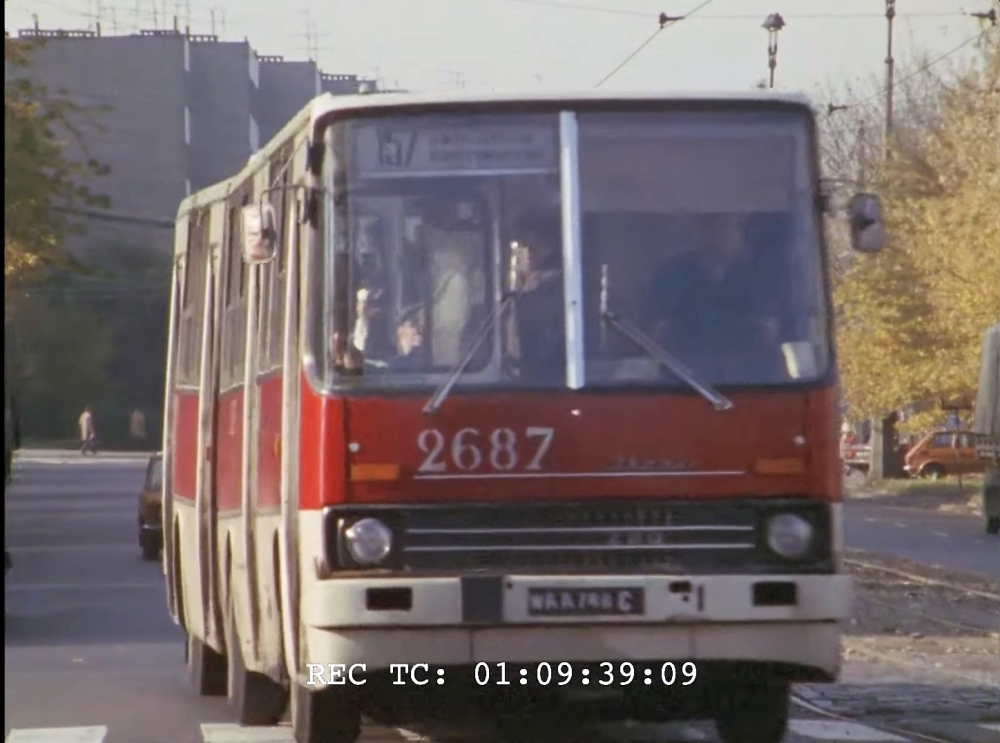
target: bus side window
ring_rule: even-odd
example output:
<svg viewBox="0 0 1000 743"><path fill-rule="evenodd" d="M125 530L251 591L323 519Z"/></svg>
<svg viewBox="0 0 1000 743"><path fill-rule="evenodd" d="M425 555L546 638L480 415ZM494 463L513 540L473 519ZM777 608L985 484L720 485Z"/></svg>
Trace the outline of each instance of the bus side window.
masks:
<svg viewBox="0 0 1000 743"><path fill-rule="evenodd" d="M264 373L270 370L270 335L271 325L269 321L273 278L274 261L254 267L258 272L258 288L257 323L257 343L258 357L256 370L258 374Z"/></svg>
<svg viewBox="0 0 1000 743"><path fill-rule="evenodd" d="M185 286L183 296L179 334L177 369L177 382L182 385L197 386L199 381L201 354L202 318L204 306L208 251L209 213L206 208L189 215L188 237L185 264Z"/></svg>
<svg viewBox="0 0 1000 743"><path fill-rule="evenodd" d="M234 199L228 205L228 231L224 254L225 280L222 338L222 388L226 389L243 383L246 322L245 291L246 266L243 262L241 247L241 226L240 209L249 201L245 195Z"/></svg>
<svg viewBox="0 0 1000 743"><path fill-rule="evenodd" d="M278 245L274 261L268 265L271 269L270 306L268 310L267 320L269 327L267 338L267 347L268 369L281 368L283 358L285 281L286 277L287 253L291 248L288 244L289 222L293 195L290 188L291 158L293 150L290 143L279 152L269 171L274 174L281 173L276 183L272 177L271 187L278 189L271 191L271 202L275 207L278 235Z"/></svg>

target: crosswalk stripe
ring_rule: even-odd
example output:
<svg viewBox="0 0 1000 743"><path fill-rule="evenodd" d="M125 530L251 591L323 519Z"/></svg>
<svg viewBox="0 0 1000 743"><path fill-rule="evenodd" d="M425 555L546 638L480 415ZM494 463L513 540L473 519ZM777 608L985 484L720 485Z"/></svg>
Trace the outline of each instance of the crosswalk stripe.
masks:
<svg viewBox="0 0 1000 743"><path fill-rule="evenodd" d="M79 465L83 466L102 465L142 464L141 460L121 458L105 457L106 458L84 459L62 458L26 458L19 461L23 464L63 466L74 466Z"/></svg>
<svg viewBox="0 0 1000 743"><path fill-rule="evenodd" d="M103 743L108 731L107 726L93 726L89 727L38 728L28 729L12 729L10 733L5 740L5 743Z"/></svg>
<svg viewBox="0 0 1000 743"><path fill-rule="evenodd" d="M906 743L906 739L896 735L875 729L859 723L827 720L810 720L799 719L790 721L789 726L790 731L801 736L830 743L839 743L843 741L872 743L891 742Z"/></svg>
<svg viewBox="0 0 1000 743"><path fill-rule="evenodd" d="M801 737L828 743L906 743L906 738L870 727L860 723L810 719L791 719L789 723L789 731ZM295 743L291 728L286 726L264 727L244 727L230 723L201 723L202 743ZM103 743L108 731L108 726L12 729L5 739L5 743ZM704 733L685 724L670 725L670 741L705 741ZM416 743L427 740L421 733L398 727L395 731L407 743ZM1000 723L978 723L977 727L993 731L1000 731ZM599 726L613 739L618 737L610 726ZM628 732L635 736L637 726L633 725Z"/></svg>
<svg viewBox="0 0 1000 743"><path fill-rule="evenodd" d="M201 730L204 743L296 743L291 729L287 727L241 727L235 724L202 723Z"/></svg>

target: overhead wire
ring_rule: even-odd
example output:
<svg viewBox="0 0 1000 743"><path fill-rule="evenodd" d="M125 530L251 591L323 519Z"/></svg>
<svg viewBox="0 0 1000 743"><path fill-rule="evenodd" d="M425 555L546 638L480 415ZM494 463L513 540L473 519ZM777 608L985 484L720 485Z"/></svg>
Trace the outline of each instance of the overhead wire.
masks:
<svg viewBox="0 0 1000 743"><path fill-rule="evenodd" d="M866 105L882 97L891 90L893 90L925 73L931 68L967 47L983 38L990 32L991 28L987 27L976 34L966 39L955 47L920 66L912 72L898 79L890 86L884 87L875 93L843 105L829 105L827 113L831 114L837 111L846 110Z"/></svg>
<svg viewBox="0 0 1000 743"><path fill-rule="evenodd" d="M642 11L552 0L502 0L506 2L563 10L602 13L627 17L648 17L650 13ZM795 14L783 14L783 16L797 20L806 19L846 19L869 18L885 18L884 13L813 13ZM948 11L944 12L927 12L897 13L897 18L909 18L924 17L931 18L954 17L968 14L960 11ZM759 15L745 14L736 14L700 15L698 21L758 19Z"/></svg>
<svg viewBox="0 0 1000 743"><path fill-rule="evenodd" d="M715 0L704 0L701 3L683 15L676 17L669 17L665 14L661 13L659 21L660 25L655 31L623 60L596 84L595 89L600 87L625 67L647 47L651 44L660 33L667 28L693 15L711 4Z"/></svg>

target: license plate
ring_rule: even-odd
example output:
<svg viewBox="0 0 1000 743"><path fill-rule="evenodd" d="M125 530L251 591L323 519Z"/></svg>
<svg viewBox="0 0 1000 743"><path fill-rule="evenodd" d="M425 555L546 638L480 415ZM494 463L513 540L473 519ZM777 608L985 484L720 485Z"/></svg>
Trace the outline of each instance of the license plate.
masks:
<svg viewBox="0 0 1000 743"><path fill-rule="evenodd" d="M626 616L641 615L645 612L644 599L644 588L547 588L528 588L528 616Z"/></svg>

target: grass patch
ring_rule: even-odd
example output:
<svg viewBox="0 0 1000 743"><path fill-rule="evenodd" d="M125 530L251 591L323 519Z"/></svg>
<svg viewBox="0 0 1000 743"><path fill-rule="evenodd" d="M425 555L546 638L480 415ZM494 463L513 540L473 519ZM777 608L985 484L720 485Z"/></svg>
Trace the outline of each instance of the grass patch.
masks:
<svg viewBox="0 0 1000 743"><path fill-rule="evenodd" d="M969 475L961 478L953 477L936 481L917 478L910 479L867 481L849 488L847 494L849 498L882 505L921 508L965 515L979 515L982 511L982 495L984 484L983 475Z"/></svg>

